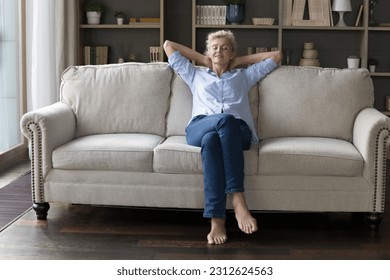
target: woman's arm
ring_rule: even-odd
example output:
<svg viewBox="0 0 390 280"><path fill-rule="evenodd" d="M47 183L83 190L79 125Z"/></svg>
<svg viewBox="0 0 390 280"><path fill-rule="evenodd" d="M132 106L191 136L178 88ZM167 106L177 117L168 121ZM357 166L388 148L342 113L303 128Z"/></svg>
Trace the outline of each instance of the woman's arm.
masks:
<svg viewBox="0 0 390 280"><path fill-rule="evenodd" d="M282 53L279 51L274 51L272 52L265 52L248 55L244 56L240 56L235 58L232 63L231 68L233 68L240 65L244 65L253 64L267 59L270 58L277 64L281 63L282 57Z"/></svg>
<svg viewBox="0 0 390 280"><path fill-rule="evenodd" d="M190 60L194 61L198 64L201 64L210 67L212 66L210 58L192 49L178 43L173 42L168 40L166 40L163 45L165 53L169 58L175 51L179 51L182 55Z"/></svg>

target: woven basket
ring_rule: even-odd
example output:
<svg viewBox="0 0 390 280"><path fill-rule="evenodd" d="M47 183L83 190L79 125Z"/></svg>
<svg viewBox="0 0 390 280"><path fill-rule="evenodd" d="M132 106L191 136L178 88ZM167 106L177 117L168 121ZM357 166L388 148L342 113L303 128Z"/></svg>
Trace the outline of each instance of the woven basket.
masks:
<svg viewBox="0 0 390 280"><path fill-rule="evenodd" d="M267 25L265 26L273 25L273 24L275 20L274 18L252 18L253 25Z"/></svg>

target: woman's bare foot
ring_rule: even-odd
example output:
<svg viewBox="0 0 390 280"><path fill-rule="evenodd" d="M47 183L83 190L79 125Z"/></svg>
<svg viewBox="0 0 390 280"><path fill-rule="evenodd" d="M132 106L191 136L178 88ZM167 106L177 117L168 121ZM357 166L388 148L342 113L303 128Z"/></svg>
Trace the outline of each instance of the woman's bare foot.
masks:
<svg viewBox="0 0 390 280"><path fill-rule="evenodd" d="M239 228L244 232L248 234L252 234L258 230L257 223L257 222L250 213L246 203L245 197L243 192L236 192L238 193L233 193L233 205L235 213Z"/></svg>
<svg viewBox="0 0 390 280"><path fill-rule="evenodd" d="M207 237L208 241L208 244L213 245L219 245L224 243L228 240L227 239L225 224L225 219L219 218L212 218L211 221L211 230Z"/></svg>

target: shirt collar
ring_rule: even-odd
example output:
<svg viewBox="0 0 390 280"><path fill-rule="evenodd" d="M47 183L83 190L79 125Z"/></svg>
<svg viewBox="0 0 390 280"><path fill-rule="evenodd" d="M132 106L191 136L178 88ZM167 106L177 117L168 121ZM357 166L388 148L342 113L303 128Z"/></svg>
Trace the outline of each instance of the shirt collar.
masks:
<svg viewBox="0 0 390 280"><path fill-rule="evenodd" d="M239 70L235 68L236 69L231 69L223 74L224 75L230 73L228 74L233 74L237 72ZM211 68L207 68L207 72L212 75L216 77L217 77L216 73L212 71L212 70Z"/></svg>

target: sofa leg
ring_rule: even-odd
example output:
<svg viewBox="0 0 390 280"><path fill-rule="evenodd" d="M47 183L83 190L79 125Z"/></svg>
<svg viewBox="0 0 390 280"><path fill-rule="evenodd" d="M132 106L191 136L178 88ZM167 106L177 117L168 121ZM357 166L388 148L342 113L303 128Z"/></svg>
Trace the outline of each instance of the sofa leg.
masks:
<svg viewBox="0 0 390 280"><path fill-rule="evenodd" d="M36 213L37 219L40 220L46 220L47 218L48 212L50 208L50 204L46 202L42 203L33 203L33 208Z"/></svg>
<svg viewBox="0 0 390 280"><path fill-rule="evenodd" d="M365 218L371 230L374 231L378 230L379 225L381 222L383 218L383 213L377 213L371 212L373 213L367 213Z"/></svg>

